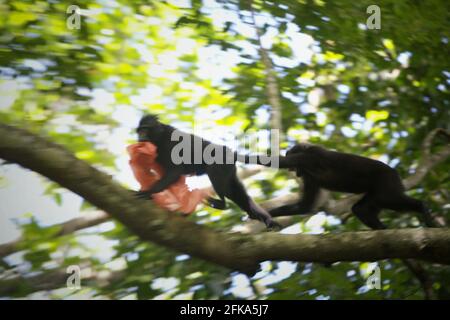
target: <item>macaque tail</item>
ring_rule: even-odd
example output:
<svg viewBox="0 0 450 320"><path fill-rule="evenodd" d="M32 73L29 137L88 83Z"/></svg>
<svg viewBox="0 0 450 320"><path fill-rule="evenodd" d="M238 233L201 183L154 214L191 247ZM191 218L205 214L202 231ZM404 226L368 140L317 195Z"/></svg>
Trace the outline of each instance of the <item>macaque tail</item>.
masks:
<svg viewBox="0 0 450 320"><path fill-rule="evenodd" d="M275 156L259 155L243 155L235 153L235 159L239 162L241 162L247 164L255 164L271 167L275 165L274 159L275 161Z"/></svg>

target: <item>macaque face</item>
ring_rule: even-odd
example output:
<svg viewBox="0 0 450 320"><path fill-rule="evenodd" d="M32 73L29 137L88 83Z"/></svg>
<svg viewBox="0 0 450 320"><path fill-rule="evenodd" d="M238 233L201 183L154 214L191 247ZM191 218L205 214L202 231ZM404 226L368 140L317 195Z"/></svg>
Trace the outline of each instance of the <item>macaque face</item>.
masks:
<svg viewBox="0 0 450 320"><path fill-rule="evenodd" d="M159 134L161 133L162 125L158 120L159 119L155 116L151 115L146 115L148 116L143 117L139 123L139 125L136 131L138 135L138 141L140 142L149 141L153 141L158 138Z"/></svg>

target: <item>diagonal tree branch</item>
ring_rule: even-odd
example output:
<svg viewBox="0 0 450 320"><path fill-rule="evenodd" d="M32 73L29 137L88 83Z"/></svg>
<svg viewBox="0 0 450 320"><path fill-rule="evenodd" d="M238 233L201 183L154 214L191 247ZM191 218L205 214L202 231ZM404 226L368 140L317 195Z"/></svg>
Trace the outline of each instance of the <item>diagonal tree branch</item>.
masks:
<svg viewBox="0 0 450 320"><path fill-rule="evenodd" d="M81 217L79 217L51 226L61 230L57 233L53 235L54 238L70 234L80 230L95 226L110 220L111 218L106 212L100 211L92 211L85 214ZM23 240L20 236L19 238L12 241L6 243L0 244L0 259L14 253L23 249L22 242L23 244ZM241 179L245 179L252 176L257 174L263 171L263 166L258 166L253 168L248 168L239 170L238 174ZM209 191L214 192L214 190L211 186Z"/></svg>
<svg viewBox="0 0 450 320"><path fill-rule="evenodd" d="M163 211L154 207L147 201L134 199L131 193L114 182L105 174L76 158L63 147L20 129L0 123L0 157L11 162L17 163L43 175L64 187L78 194L122 223L143 240L150 241L191 255L222 266L252 275L257 269L260 262L268 260L324 262L345 261L372 261L391 258L414 258L446 264L450 264L450 231L446 229L414 229L350 232L338 234L308 235L290 235L271 233L252 235L230 234L210 230L178 216L170 215Z"/></svg>
<svg viewBox="0 0 450 320"><path fill-rule="evenodd" d="M56 237L67 235L75 232L79 230L91 227L102 223L107 221L111 218L107 213L100 211L94 211L86 214L81 217L78 217L59 224L54 225L53 227L57 227L60 231L53 236ZM23 249L21 245L23 240L24 239L20 238L0 245L0 258L7 256L22 249Z"/></svg>
<svg viewBox="0 0 450 320"><path fill-rule="evenodd" d="M245 254L242 258L236 239L225 237L224 233L214 232L186 220L179 216L169 215L164 211L152 206L150 201L136 200L130 192L111 180L110 177L77 158L64 148L23 130L0 124L0 157L8 161L16 163L41 174L58 183L62 186L76 193L97 207L107 212L114 218L121 222L133 232L144 240L152 241L156 243L233 269L246 270L254 270L257 264ZM223 244L215 246L211 244Z"/></svg>
<svg viewBox="0 0 450 320"><path fill-rule="evenodd" d="M27 277L19 274L8 276L0 279L0 297L21 296L25 296L38 291L48 291L62 288L66 285L68 277L71 276L63 269L46 270L38 274ZM124 277L125 272L121 270L117 271L102 270L98 271L95 270L88 265L81 266L81 286L84 287L91 286L102 287L107 285Z"/></svg>

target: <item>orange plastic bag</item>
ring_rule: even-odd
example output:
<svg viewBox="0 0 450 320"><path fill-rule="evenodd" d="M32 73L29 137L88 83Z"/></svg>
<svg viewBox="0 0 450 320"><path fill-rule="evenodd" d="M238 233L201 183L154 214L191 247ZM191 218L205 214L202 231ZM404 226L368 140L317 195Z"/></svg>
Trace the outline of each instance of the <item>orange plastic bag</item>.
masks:
<svg viewBox="0 0 450 320"><path fill-rule="evenodd" d="M130 156L129 163L136 179L139 183L142 190L147 190L157 182L164 174L164 169L156 162L157 152L157 147L149 142L138 142L127 147L127 151ZM189 190L185 180L186 176L181 176L178 181L173 184L163 191L152 195L153 201L162 208L171 211L177 211L185 214L189 214L195 211L197 205L210 195L211 192L207 189L197 189Z"/></svg>

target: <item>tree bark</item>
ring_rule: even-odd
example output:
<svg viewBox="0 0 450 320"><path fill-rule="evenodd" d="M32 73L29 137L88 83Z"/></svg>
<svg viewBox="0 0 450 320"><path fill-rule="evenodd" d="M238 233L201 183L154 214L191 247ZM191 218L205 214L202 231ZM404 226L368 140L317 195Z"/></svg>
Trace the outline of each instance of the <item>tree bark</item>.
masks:
<svg viewBox="0 0 450 320"><path fill-rule="evenodd" d="M0 280L0 297L15 297L20 296L22 297L40 291L48 291L62 288L67 285L67 280L70 275L65 269L55 269L46 271L27 277L18 274L14 274ZM88 266L84 266L80 268L81 270L81 287L95 286L96 287L102 287L119 280L123 278L126 272L122 271L110 271L106 270L96 271Z"/></svg>
<svg viewBox="0 0 450 320"><path fill-rule="evenodd" d="M264 69L266 78L265 79L266 84L265 89L268 101L271 108L270 115L270 128L278 131L278 140L275 136L271 138L271 150L278 150L280 142L283 142L285 139L282 126L282 106L280 97L281 93L277 79L277 75L268 51L263 46L261 39L263 35L259 27L256 22L254 9L252 1L250 4L252 20L256 33L258 45L258 50Z"/></svg>
<svg viewBox="0 0 450 320"><path fill-rule="evenodd" d="M150 241L231 269L251 274L257 271L260 262L268 260L316 262L353 261L372 261L393 258L405 259L409 258L425 260L450 265L450 232L447 228L433 229L413 229L349 232L338 234L309 235L305 234L293 235L270 233L252 235L232 234L210 230L174 214L170 214L152 206L150 201L135 199L131 193L116 183L107 175L78 159L63 147L31 133L8 125L0 124L0 157L41 174L74 192L122 223L143 240Z"/></svg>

